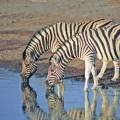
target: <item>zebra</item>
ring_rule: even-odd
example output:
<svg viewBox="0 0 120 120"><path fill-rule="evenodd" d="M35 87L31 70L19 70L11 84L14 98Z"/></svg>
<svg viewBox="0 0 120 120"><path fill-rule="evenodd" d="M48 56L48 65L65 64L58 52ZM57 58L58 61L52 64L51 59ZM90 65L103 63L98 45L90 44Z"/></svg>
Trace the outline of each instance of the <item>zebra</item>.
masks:
<svg viewBox="0 0 120 120"><path fill-rule="evenodd" d="M70 39L70 40L66 42L57 49L57 50L50 59L50 65L48 69L48 73L47 80L49 85L52 86L63 82L62 80L64 76L64 72L66 67L69 62L75 58L78 58L85 61L85 83L84 90L86 90L88 89L88 85L90 73L92 73L94 83L92 89L96 89L96 88L98 84L98 80L96 76L96 69L95 65L96 59L97 58L104 61L116 61L120 59L120 24L116 24L106 29L104 28L90 29L83 32L77 34L71 38Z"/></svg>
<svg viewBox="0 0 120 120"><path fill-rule="evenodd" d="M41 55L47 51L50 50L52 51L52 53L56 52L56 51L59 47L61 45L66 41L67 41L74 35L79 32L82 32L86 30L87 29L89 29L101 27L107 27L114 23L113 22L112 20L98 19L99 20L94 20L86 22L80 23L81 24L73 23L65 23L63 22L48 26L42 29L35 33L27 45L24 51L23 50L22 65L21 76L23 80L24 81L28 82L30 77L36 72L37 68L37 64L36 64L38 60L39 60ZM101 75L103 73L102 71Z"/></svg>
<svg viewBox="0 0 120 120"><path fill-rule="evenodd" d="M23 82L21 85L22 90L23 102L23 107L22 107L25 114L29 120L49 120L48 117L47 111L46 113L38 104L37 101L37 93L36 92L30 85Z"/></svg>

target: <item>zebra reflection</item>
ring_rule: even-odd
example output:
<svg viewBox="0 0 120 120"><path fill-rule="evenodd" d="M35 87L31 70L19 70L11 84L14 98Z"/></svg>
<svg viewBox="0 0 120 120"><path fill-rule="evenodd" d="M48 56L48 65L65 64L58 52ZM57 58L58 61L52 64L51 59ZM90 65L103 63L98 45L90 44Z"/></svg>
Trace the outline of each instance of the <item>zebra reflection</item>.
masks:
<svg viewBox="0 0 120 120"><path fill-rule="evenodd" d="M90 104L90 96L88 91L84 91L84 109L82 110L81 108L76 110L72 110L66 113L69 114L70 118L72 118L74 120L116 120L120 119L120 118L117 118L117 112L119 105L119 91L120 93L119 89L113 89L113 93L112 95L113 97L111 101L110 100L110 99L106 90L100 89L100 93L102 100L101 106L100 108L100 112L97 116L97 105L100 104L96 102L98 102L98 97L99 91L95 90L93 92L92 100Z"/></svg>
<svg viewBox="0 0 120 120"><path fill-rule="evenodd" d="M49 90L48 92L47 90L47 97L49 112L49 119L52 120L93 120L93 118L95 111L97 100L97 94L95 90L93 94L93 99L91 104L90 106L89 96L89 92L87 91L84 92L84 99L85 101L84 106L84 110L83 108L75 109L71 108L71 110L65 111L64 108L64 100L63 98L59 98L57 94L54 92Z"/></svg>
<svg viewBox="0 0 120 120"><path fill-rule="evenodd" d="M100 90L102 98L102 102L100 115L99 116L99 120L104 120L102 119L107 120L116 120L120 119L116 117L116 113L119 105L119 93L120 95L119 91L120 93L119 89L114 89L113 94L114 98L113 96L113 99L111 103L110 100L108 97L107 91L105 90Z"/></svg>
<svg viewBox="0 0 120 120"><path fill-rule="evenodd" d="M49 120L48 117L47 113L43 111L41 107L38 105L37 100L37 95L35 90L33 90L33 88L28 84L24 83L23 82L21 86L22 90L23 102L23 110L29 120Z"/></svg>
<svg viewBox="0 0 120 120"><path fill-rule="evenodd" d="M100 89L100 91L95 90L91 92L93 92L92 100L91 102L90 98L91 97L88 91L84 91L84 104L83 108L69 108L71 109L66 111L64 108L64 98L60 98L54 91L50 90L46 90L46 98L48 105L49 112L48 113L43 110L37 102L37 96L36 92L29 84L23 83L22 82L22 87L23 105L23 110L25 114L29 120L117 120L116 114L119 104L119 90L115 89L113 92L113 97L112 102L108 101L110 100L105 90ZM102 101L99 114L96 114L97 108L96 106L100 103L96 103L98 102L98 96L99 94L102 99Z"/></svg>
<svg viewBox="0 0 120 120"><path fill-rule="evenodd" d="M53 91L50 89L48 90L47 88L46 94L46 98L48 103L49 113L49 119L52 120L74 120L72 119L71 118L64 109L64 99L59 97L58 94L57 94Z"/></svg>

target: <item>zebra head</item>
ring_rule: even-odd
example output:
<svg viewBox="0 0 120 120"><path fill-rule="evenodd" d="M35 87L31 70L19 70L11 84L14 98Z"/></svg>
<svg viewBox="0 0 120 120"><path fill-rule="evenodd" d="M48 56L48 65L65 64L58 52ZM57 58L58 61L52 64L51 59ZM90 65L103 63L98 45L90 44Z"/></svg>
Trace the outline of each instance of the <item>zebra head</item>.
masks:
<svg viewBox="0 0 120 120"><path fill-rule="evenodd" d="M21 76L23 80L23 82L28 82L29 78L36 72L37 68L37 66L35 62L29 55L25 56L23 54L24 57L23 58L22 65Z"/></svg>
<svg viewBox="0 0 120 120"><path fill-rule="evenodd" d="M61 83L64 76L63 74L64 70L64 68L62 66L60 57L56 54L55 54L50 58L49 63L48 74L47 78L48 82L47 80L49 86L52 86L56 84Z"/></svg>

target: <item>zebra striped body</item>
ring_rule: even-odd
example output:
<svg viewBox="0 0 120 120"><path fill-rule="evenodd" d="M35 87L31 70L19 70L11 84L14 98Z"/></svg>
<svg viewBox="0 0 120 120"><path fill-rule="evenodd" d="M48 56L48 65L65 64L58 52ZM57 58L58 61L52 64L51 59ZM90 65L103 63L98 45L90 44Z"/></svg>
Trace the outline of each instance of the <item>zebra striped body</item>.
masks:
<svg viewBox="0 0 120 120"><path fill-rule="evenodd" d="M50 50L54 53L59 47L62 44L64 44L64 42L69 40L69 38L70 38L77 33L82 32L83 32L88 29L96 28L100 27L104 27L108 25L112 24L112 21L105 20L103 19L98 19L100 20L96 20L90 21L86 23L74 24L76 23L57 23L53 25L46 27L35 33L31 39L23 53L23 57L22 68L21 75L24 81L28 81L29 78L35 73L37 69L36 62L37 61L39 60L41 55L45 52L49 50Z"/></svg>
<svg viewBox="0 0 120 120"><path fill-rule="evenodd" d="M70 40L63 44L51 58L50 61L50 65L48 71L48 81L49 85L53 85L62 81L64 73L64 70L69 62L75 58L79 58L85 61L85 85L84 89L86 90L88 87L88 82L90 74L91 73L92 73L94 82L93 89L96 88L96 87L98 83L96 75L95 64L96 58L97 58L104 61L111 61L115 60L115 61L120 59L120 25L116 25L107 29L101 28L99 28L95 30L90 29L75 35Z"/></svg>

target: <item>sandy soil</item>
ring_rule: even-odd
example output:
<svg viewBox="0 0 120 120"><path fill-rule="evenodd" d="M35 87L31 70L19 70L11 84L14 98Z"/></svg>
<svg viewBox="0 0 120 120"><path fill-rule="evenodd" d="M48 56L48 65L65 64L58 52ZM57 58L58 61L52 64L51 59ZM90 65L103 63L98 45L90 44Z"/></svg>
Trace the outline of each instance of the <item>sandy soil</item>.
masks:
<svg viewBox="0 0 120 120"><path fill-rule="evenodd" d="M118 22L120 22L120 2L117 0L20 0L0 0L0 67L2 67L19 72L21 67L21 63L22 53L34 32L43 27L47 25L53 24L60 21L71 22L80 22L93 19L100 18L113 19ZM84 76L84 62L79 62L79 60L73 60L69 65L69 66L66 71L66 77L75 76L80 76L80 75ZM41 56L41 61L38 62L38 69L37 74L41 76L45 76L47 73L48 63L48 59L50 55L50 51ZM105 79L112 75L113 73L113 66L110 62L105 78ZM101 65L101 62L97 62L97 68L99 69Z"/></svg>

